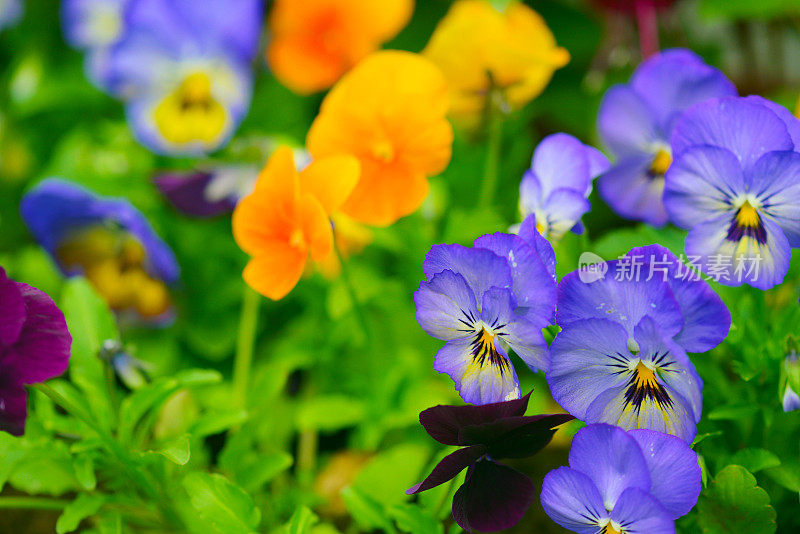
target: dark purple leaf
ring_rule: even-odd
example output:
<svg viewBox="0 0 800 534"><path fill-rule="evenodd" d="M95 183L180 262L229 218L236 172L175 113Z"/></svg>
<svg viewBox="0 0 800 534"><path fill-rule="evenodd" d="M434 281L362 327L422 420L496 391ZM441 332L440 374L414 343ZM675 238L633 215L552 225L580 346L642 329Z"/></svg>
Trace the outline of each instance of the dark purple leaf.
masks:
<svg viewBox="0 0 800 534"><path fill-rule="evenodd" d="M407 490L406 494L413 494L430 489L450 480L456 476L463 470L475 462L486 453L486 447L482 445L477 445L460 449L450 454L441 460L426 479Z"/></svg>
<svg viewBox="0 0 800 534"><path fill-rule="evenodd" d="M482 460L470 467L465 482L454 495L452 512L454 520L464 529L469 532L476 530L484 532L492 532L512 527L520 520L535 499L535 487L529 478L515 469L487 460Z"/></svg>
<svg viewBox="0 0 800 534"><path fill-rule="evenodd" d="M531 392L521 398L509 401L476 406L470 405L459 406L439 405L422 411L419 416L420 422L429 434L439 442L449 445L458 445L462 444L459 440L459 432L464 426L478 425L495 421L499 419L524 415Z"/></svg>

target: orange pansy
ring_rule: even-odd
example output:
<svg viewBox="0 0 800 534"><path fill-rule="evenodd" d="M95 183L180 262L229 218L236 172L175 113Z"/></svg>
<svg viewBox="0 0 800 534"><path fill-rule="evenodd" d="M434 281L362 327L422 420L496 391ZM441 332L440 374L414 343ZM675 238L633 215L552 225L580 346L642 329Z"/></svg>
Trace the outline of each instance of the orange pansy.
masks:
<svg viewBox="0 0 800 534"><path fill-rule="evenodd" d="M368 54L378 49L381 44L395 36L408 23L415 5L412 0L275 0L269 19L269 25L272 38L267 53L269 63L276 77L284 84L298 93L310 93L329 88L349 69Z"/></svg>
<svg viewBox="0 0 800 534"><path fill-rule="evenodd" d="M276 150L259 176L254 191L242 199L235 209L232 222L234 238L239 246L252 257L245 268L243 278L253 289L275 301L283 297L298 283L309 254L314 261L322 261L328 258L334 249L330 215L339 208L358 182L360 165L354 157L344 155L317 159L299 173L295 166L292 150L284 146Z"/></svg>
<svg viewBox="0 0 800 534"><path fill-rule="evenodd" d="M319 114L312 125L307 138L307 148L314 158L340 154L352 154L361 162L361 180L340 210L357 221L373 225L386 226L418 209L428 194L428 177L440 173L450 161L453 138L452 128L446 117L449 104L447 85L441 72L432 62L419 55L402 51L380 51L370 55L340 80L324 100Z"/></svg>
<svg viewBox="0 0 800 534"><path fill-rule="evenodd" d="M519 107L539 95L549 82L554 71L569 62L569 53L556 45L555 38L542 17L532 9L518 1L512 1L501 11L488 0L457 0L439 23L423 53L442 69L451 88L453 116L474 116L483 110L491 83L503 91L506 102L512 107Z"/></svg>

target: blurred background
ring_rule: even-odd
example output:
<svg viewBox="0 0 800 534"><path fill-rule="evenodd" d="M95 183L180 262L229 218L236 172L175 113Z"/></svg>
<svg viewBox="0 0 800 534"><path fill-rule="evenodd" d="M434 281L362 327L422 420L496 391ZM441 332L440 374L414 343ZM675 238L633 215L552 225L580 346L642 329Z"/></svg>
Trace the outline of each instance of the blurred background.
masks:
<svg viewBox="0 0 800 534"><path fill-rule="evenodd" d="M146 215L160 236L172 247L182 268L174 323L162 329L126 324L118 337L126 355L146 363L148 382L193 368L218 372L221 382L174 388L155 405L139 446L142 451L187 435L190 460L155 467L164 495L147 498L119 483L118 472L101 456L93 456L90 468L79 441L63 434L63 415L36 391L24 439L0 434L0 532L52 532L65 504L87 490L85 470L92 469L93 487L121 497L115 504L91 509L74 526L86 532L179 532L186 529L186 492L179 480L187 470L221 473L250 497L261 518L257 531L279 532L303 506L319 519L307 532L458 532L449 516L448 485L423 493L412 505L405 494L445 452L417 424L418 412L436 404L460 404L450 379L431 370L438 343L416 325L412 295L422 277L421 260L435 242L469 243L483 233L499 231L518 221L518 185L539 139L562 130L599 147L595 124L600 99L610 85L626 81L642 57L635 13L626 2L606 0L528 0L572 57L540 95L506 120L495 208L477 210L475 199L487 150L482 131L456 131L452 162L442 176L431 179L432 193L419 211L388 228L368 230L346 266L370 324L361 324L339 270L313 274L282 301L261 300L250 394L245 408L232 405L228 389L240 320L243 268L247 259L232 240L229 214L200 219L183 215L162 196L152 181L155 174L230 163L262 167L266 148L284 140L300 147L325 94L297 95L272 76L264 52L270 35L264 30L254 64L252 103L230 142L206 157L172 157L154 153L134 138L122 103L93 85L85 75L84 54L66 44L58 0L26 0L18 20L0 29L0 264L15 278L40 288L60 303L65 279L22 224L18 206L23 193L43 177L60 176L104 195L124 196ZM800 4L794 0L679 0L661 5L656 14L661 47L688 47L725 72L743 94L758 93L794 109L800 89ZM783 348L777 334L773 345L756 344L742 330L697 370L723 385L706 399L706 413L749 399L750 405L768 404L776 394L777 371L764 371L764 358L776 359ZM672 227L657 231L619 218L593 193L584 236L568 236L558 245L559 275L576 268L579 252L592 249L608 259L638 243L658 241L682 252L683 234ZM701 422L700 434L725 431L726 440L707 441L704 454L722 466L745 441L800 454L792 427L766 432L766 418L744 410ZM384 47L420 52L452 3L446 0L418 0L411 22ZM796 308L797 265L790 285L768 292L769 310L745 289L733 298L742 316L759 317L753 328L777 329L790 303ZM797 492L789 490L800 470L760 478L778 510L779 532L798 532ZM565 463L574 424L558 433L550 446L533 458L515 464L539 486L545 473ZM560 411L550 398L542 374L533 375L517 360L523 392L534 388L529 413ZM535 504L513 532L563 532ZM3 506L1 498L36 494L53 502L32 511ZM118 402L137 388L118 380L111 385ZM680 532L699 532L692 513L679 522ZM782 413L775 409L768 428L781 428ZM0 20L11 1L0 0Z"/></svg>

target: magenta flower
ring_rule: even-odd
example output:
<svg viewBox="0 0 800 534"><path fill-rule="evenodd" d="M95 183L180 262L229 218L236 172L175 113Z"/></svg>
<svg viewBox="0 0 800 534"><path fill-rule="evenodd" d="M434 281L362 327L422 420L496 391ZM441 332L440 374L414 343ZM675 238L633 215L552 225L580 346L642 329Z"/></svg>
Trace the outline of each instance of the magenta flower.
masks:
<svg viewBox="0 0 800 534"><path fill-rule="evenodd" d="M15 435L23 435L27 413L27 392L24 385L41 382L62 374L67 368L72 340L63 315L48 295L26 284L13 281L7 277L4 269L0 266L0 429Z"/></svg>

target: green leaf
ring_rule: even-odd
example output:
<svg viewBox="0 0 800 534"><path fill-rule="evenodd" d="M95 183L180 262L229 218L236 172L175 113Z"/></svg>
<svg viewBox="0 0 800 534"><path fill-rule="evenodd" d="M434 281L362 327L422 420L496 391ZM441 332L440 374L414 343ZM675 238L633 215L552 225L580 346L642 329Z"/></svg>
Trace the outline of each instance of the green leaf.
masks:
<svg viewBox="0 0 800 534"><path fill-rule="evenodd" d="M362 421L366 414L366 407L363 401L354 398L337 395L316 396L306 400L299 406L296 418L297 426L302 430L312 430L333 431L354 425Z"/></svg>
<svg viewBox="0 0 800 534"><path fill-rule="evenodd" d="M800 5L794 0L760 0L756 2L752 0L701 0L698 11L706 18L742 19L784 17L792 13L800 13Z"/></svg>
<svg viewBox="0 0 800 534"><path fill-rule="evenodd" d="M732 406L725 406L712 410L707 416L709 420L731 420L736 421L744 419L748 419L757 413L759 409L758 406L750 405L734 405Z"/></svg>
<svg viewBox="0 0 800 534"><path fill-rule="evenodd" d="M296 509L285 528L286 534L310 534L312 528L319 520L318 516L311 511L307 506L301 506Z"/></svg>
<svg viewBox="0 0 800 534"><path fill-rule="evenodd" d="M752 473L755 473L762 470L779 466L781 463L779 458L771 452L764 449L756 448L748 448L736 452L728 463L742 466Z"/></svg>
<svg viewBox="0 0 800 534"><path fill-rule="evenodd" d="M105 340L118 340L118 333L114 317L102 299L83 277L74 277L65 282L62 294L61 305L73 340L69 371L72 381L92 400L90 408L100 426L110 430L113 414L106 384L106 375L103 363L99 356Z"/></svg>
<svg viewBox="0 0 800 534"><path fill-rule="evenodd" d="M380 453L370 460L359 472L353 484L354 487L374 500L386 506L400 504L407 500L405 490L412 486L423 471L431 454L428 447L417 444L401 444Z"/></svg>
<svg viewBox="0 0 800 534"><path fill-rule="evenodd" d="M757 486L755 477L744 467L736 465L730 465L720 471L701 496L697 505L698 521L704 533L719 534L727 534L740 531L745 524L748 532L771 533L776 531L776 512L770 505L769 495L761 488Z"/></svg>
<svg viewBox="0 0 800 534"><path fill-rule="evenodd" d="M108 499L104 494L80 494L76 499L65 507L56 524L56 530L57 534L63 534L75 531L84 519L93 515L97 512Z"/></svg>
<svg viewBox="0 0 800 534"><path fill-rule="evenodd" d="M253 533L260 522L260 512L253 502L252 498L241 488L237 486L221 475L201 472L192 472L184 478L183 485L189 496L192 506L200 517L204 521L217 532L224 534Z"/></svg>
<svg viewBox="0 0 800 534"><path fill-rule="evenodd" d="M185 465L190 460L190 442L189 435L186 434L168 442L162 449L150 451L161 455L178 465Z"/></svg>
<svg viewBox="0 0 800 534"><path fill-rule="evenodd" d="M125 442L131 440L135 427L146 414L161 407L180 386L178 380L174 378L161 378L136 391L124 399L120 406L120 420L118 432L120 441Z"/></svg>
<svg viewBox="0 0 800 534"><path fill-rule="evenodd" d="M341 491L341 495L349 512L357 523L365 530L381 529L389 533L394 534L396 531L387 515L385 510L381 504L375 501L354 487L347 487Z"/></svg>
<svg viewBox="0 0 800 534"><path fill-rule="evenodd" d="M780 466L768 469L765 470L765 474L775 482L787 489L794 492L800 492L800 464L796 461L791 461L787 462L783 462Z"/></svg>
<svg viewBox="0 0 800 534"><path fill-rule="evenodd" d="M414 534L443 534L443 528L442 523L435 517L420 507L414 505L405 504L401 505L396 505L388 509L389 515L396 521L399 528L404 531Z"/></svg>
<svg viewBox="0 0 800 534"><path fill-rule="evenodd" d="M96 487L97 482L94 467L94 463L91 456L85 455L74 457L73 466L76 478L83 488L89 491L93 491Z"/></svg>

